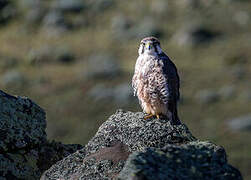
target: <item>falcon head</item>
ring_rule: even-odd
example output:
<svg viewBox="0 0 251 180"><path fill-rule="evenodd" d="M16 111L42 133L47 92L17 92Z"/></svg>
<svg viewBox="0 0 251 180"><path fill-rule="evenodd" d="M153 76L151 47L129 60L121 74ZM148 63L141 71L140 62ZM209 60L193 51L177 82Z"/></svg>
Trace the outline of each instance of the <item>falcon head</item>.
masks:
<svg viewBox="0 0 251 180"><path fill-rule="evenodd" d="M143 39L142 39L140 43L140 46L138 51L139 55L153 55L155 56L161 54L162 52L160 45L160 43L158 39L154 37L147 37Z"/></svg>

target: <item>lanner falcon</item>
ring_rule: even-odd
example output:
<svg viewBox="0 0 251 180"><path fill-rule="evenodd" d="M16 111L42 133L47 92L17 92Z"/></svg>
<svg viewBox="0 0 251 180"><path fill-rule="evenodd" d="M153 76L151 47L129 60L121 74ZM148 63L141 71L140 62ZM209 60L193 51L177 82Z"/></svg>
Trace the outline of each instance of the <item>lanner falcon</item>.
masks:
<svg viewBox="0 0 251 180"><path fill-rule="evenodd" d="M137 95L141 106L144 112L149 114L143 118L147 119L155 115L159 120L160 116L166 116L171 122L176 124L180 122L177 112L177 102L180 96L179 89L180 85L179 78L176 66L162 50L158 39L154 37L146 37L141 41L140 46L138 52L139 55L136 62L134 75L132 79L132 84L134 91L134 95Z"/></svg>

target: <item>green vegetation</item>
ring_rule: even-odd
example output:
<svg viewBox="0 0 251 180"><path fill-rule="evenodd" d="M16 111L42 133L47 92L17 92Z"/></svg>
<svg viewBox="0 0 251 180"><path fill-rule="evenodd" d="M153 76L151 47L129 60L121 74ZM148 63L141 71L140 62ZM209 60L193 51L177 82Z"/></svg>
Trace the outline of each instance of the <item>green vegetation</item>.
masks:
<svg viewBox="0 0 251 180"><path fill-rule="evenodd" d="M246 0L212 0L208 1L194 0L167 1L163 0L150 1L142 0L135 1L95 0L33 0L14 1L2 0L0 6L0 88L8 93L27 96L44 108L47 113L47 131L49 138L68 143L85 144L95 133L100 125L117 109L121 108L133 111L141 111L136 99L132 94L130 85L137 54L138 43L144 36L153 35L159 37L163 48L178 67L181 80L181 91L182 99L179 106L180 119L185 122L194 135L203 140L208 140L223 146L227 151L229 163L240 169L245 179L250 178L251 154L250 131L233 131L228 125L231 119L250 114L251 100L251 85L250 81L251 71L251 45L250 41L251 17L251 2Z"/></svg>

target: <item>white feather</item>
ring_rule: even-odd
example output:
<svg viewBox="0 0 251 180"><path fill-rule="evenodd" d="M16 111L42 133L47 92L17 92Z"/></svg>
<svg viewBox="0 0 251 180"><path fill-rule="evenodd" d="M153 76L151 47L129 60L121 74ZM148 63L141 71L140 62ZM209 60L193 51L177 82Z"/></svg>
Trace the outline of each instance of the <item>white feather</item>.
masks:
<svg viewBox="0 0 251 180"><path fill-rule="evenodd" d="M138 50L138 54L141 55L142 54L143 46L142 44L141 44Z"/></svg>

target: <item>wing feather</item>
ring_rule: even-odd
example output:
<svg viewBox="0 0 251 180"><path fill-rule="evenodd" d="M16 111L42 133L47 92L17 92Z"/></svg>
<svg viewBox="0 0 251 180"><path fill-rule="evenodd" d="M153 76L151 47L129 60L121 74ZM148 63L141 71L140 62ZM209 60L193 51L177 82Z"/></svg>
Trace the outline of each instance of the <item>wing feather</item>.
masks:
<svg viewBox="0 0 251 180"><path fill-rule="evenodd" d="M163 71L167 76L169 89L171 96L171 98L175 98L172 100L178 101L180 98L180 91L179 93L180 85L180 80L177 69L175 65L170 59L168 56L163 53L161 56L162 59L164 59L163 64L164 62Z"/></svg>
<svg viewBox="0 0 251 180"><path fill-rule="evenodd" d="M142 61L140 57L138 57L135 65L135 69L134 74L132 80L132 87L134 92L134 96L136 96L138 88L139 78L140 68Z"/></svg>

